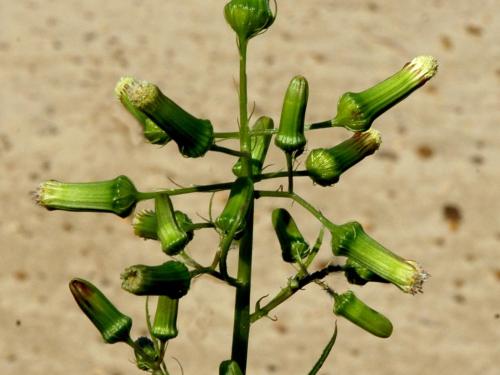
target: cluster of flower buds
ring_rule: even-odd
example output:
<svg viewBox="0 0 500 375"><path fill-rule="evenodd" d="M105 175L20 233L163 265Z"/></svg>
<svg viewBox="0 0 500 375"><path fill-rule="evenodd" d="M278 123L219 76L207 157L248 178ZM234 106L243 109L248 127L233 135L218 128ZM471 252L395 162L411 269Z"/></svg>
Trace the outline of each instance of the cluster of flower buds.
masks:
<svg viewBox="0 0 500 375"><path fill-rule="evenodd" d="M110 212L122 217L128 216L135 206L137 202L137 191L135 187L128 177L124 176L120 176L112 180L86 183L65 183L53 180L47 181L41 184L35 193L35 198L38 204L50 210L83 211L91 211Z"/></svg>
<svg viewBox="0 0 500 375"><path fill-rule="evenodd" d="M401 101L432 78L437 72L438 64L435 58L431 56L418 56L403 66L401 70L389 78L366 90L358 93L348 92L342 95L338 103L336 116L332 121L332 126L340 126L352 131L365 131L369 129L376 118Z"/></svg>
<svg viewBox="0 0 500 375"><path fill-rule="evenodd" d="M269 0L231 0L224 8L224 15L226 20L241 41L247 40L257 35L266 31L273 23L275 19L275 16L270 9Z"/></svg>
<svg viewBox="0 0 500 375"><path fill-rule="evenodd" d="M272 212L272 223L279 241L283 260L290 263L295 263L305 258L309 253L310 248L298 228L293 218L287 210L279 207Z"/></svg>
<svg viewBox="0 0 500 375"><path fill-rule="evenodd" d="M136 364L138 368L144 371L151 371L155 368L155 363L158 361L159 357L154 344L152 340L147 337L142 336L134 341L134 353L136 360Z"/></svg>
<svg viewBox="0 0 500 375"><path fill-rule="evenodd" d="M78 305L84 313L95 326L101 334L105 342L111 344L119 342L127 342L130 338L130 332L132 325L132 319L119 311L106 297L103 293L92 284L84 279L72 279L69 285L70 290Z"/></svg>
<svg viewBox="0 0 500 375"><path fill-rule="evenodd" d="M423 282L428 278L428 274L414 261L406 260L395 254L366 234L361 225L357 222L351 222L338 226L331 227L332 239L332 250L334 255L347 257L356 263L356 264L365 268L381 278L393 284L406 293L415 294L422 291Z"/></svg>
<svg viewBox="0 0 500 375"><path fill-rule="evenodd" d="M221 231L222 235L227 235L233 231L235 239L239 237L244 228L246 214L253 200L254 188L253 183L248 177L239 177L233 184L226 204L223 210L215 221L216 228Z"/></svg>
<svg viewBox="0 0 500 375"><path fill-rule="evenodd" d="M308 155L306 162L306 168L312 180L322 186L328 186L338 182L340 175L359 162L376 151L379 147L381 143L381 138L378 131L372 129L362 133L356 133L349 139L331 148L320 148L312 150Z"/></svg>
<svg viewBox="0 0 500 375"><path fill-rule="evenodd" d="M370 333L378 337L385 338L389 337L392 333L393 329L392 323L383 315L369 307L362 301L351 291L348 291L342 294L334 296L334 306L333 310L335 315L342 316L356 325Z"/></svg>
<svg viewBox="0 0 500 375"><path fill-rule="evenodd" d="M138 81L130 77L125 77L120 80L115 90L126 109L136 117L143 126L149 140L159 137L162 141L154 142L164 144L171 138L176 142L182 155L195 158L203 156L213 144L213 127L209 120L198 119L187 112L162 93L156 85L145 81ZM165 134L159 132L160 128Z"/></svg>
<svg viewBox="0 0 500 375"><path fill-rule="evenodd" d="M278 132L275 138L275 145L286 153L291 154L298 157L303 151L307 141L304 132L305 113L307 108L308 94L309 90L307 80L301 76L296 76L291 81L285 95L281 114Z"/></svg>
<svg viewBox="0 0 500 375"><path fill-rule="evenodd" d="M169 261L157 266L136 265L126 268L121 275L123 289L135 295L156 295L161 296L165 295L173 299L177 299L183 297L188 291L190 286L191 278L190 272L184 263L176 261Z"/></svg>

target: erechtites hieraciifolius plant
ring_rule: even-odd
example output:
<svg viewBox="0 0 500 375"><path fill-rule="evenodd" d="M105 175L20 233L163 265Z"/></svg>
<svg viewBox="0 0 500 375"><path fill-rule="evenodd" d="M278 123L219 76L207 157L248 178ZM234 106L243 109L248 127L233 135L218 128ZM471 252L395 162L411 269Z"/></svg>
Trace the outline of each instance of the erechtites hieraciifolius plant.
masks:
<svg viewBox="0 0 500 375"><path fill-rule="evenodd" d="M85 211L114 214L121 217L134 215L133 230L137 237L157 242L158 251L167 258L159 264L138 264L127 267L120 275L122 289L141 298L145 304L147 333L132 339L132 319L123 313L93 284L78 277L70 281L70 290L80 308L98 330L106 343L124 342L131 347L138 369L156 375L169 375L166 353L169 342L182 334L183 327L177 321L181 299L189 298L193 279L205 276L216 278L235 292L232 347L230 357L220 363L218 370L221 375L242 375L247 373L247 359L251 326L310 284L316 284L324 290L335 315L378 337L387 338L393 333L393 325L387 317L368 306L377 304L374 293L367 304L350 290L325 282L324 277L335 272L343 273L349 283L360 286L387 287L392 284L407 294L419 294L428 275L418 263L399 256L368 235L358 221L336 224L323 215L334 196L322 208L315 207L304 198L305 194L294 191L295 178L309 177L315 185L327 188L338 183L341 176L377 151L381 145L381 134L371 127L384 113L424 84L437 73L437 62L432 56L419 56L412 59L398 72L374 86L358 93L348 92L339 98L336 114L323 121L307 125L305 118L309 95L309 81L299 72L289 72L293 77L285 89L281 114L261 116L255 122L248 113L247 52L251 40L269 29L275 21L277 5L266 0L230 0L223 7L224 18L235 33L239 58L239 81L238 90L239 118L232 132L220 132L210 120L200 118L175 102L155 84L128 76L121 79L114 89L118 99L137 122L147 142L166 147L155 150L159 154L170 152L173 161L176 143L180 157L193 158L192 163L201 163L208 152L224 153L228 158L227 166L235 176L232 180L208 184L193 179L190 187L175 187L142 192L126 175L99 182L71 183L49 180L41 184L35 194L37 203L50 210ZM251 308L254 214L255 199L271 199L276 205L269 218L270 233L275 232L277 240L268 242L269 250L293 267L294 273L282 282L284 286L264 303L264 297L256 299L255 307ZM212 217L208 198L209 219L194 221L180 209L177 195L225 192L227 198L223 210ZM324 128L348 134L342 142L319 148L309 145L304 169L296 169L296 162L306 150L308 132ZM299 224L285 206L293 202L304 209L302 214L315 220L319 234L316 239L304 236ZM333 347L337 336L337 327L332 318L332 336L308 374L317 374ZM272 143L284 154L286 163L284 168L266 166L266 155ZM324 232L331 236L327 252L331 263L317 270L315 260L322 247ZM214 230L219 240L210 246L195 241L199 230ZM190 252L198 246L213 253L210 264L201 264ZM287 178L286 189L277 183L274 189L266 190L259 188L259 181ZM229 139L239 140L237 149L223 146L218 142ZM238 259L236 268L229 265L227 259L231 250ZM145 201L152 201L154 209L133 210ZM152 298L156 300L156 310L150 315L149 311ZM216 373L215 369L204 369L203 373ZM279 127L274 126L274 120L279 120Z"/></svg>

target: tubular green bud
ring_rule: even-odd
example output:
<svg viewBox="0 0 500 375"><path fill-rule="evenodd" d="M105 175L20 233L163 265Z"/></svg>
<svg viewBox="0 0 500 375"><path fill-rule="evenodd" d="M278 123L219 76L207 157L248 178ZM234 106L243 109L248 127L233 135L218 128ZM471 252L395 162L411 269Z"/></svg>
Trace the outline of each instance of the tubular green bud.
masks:
<svg viewBox="0 0 500 375"><path fill-rule="evenodd" d="M370 270L353 260L349 258L346 263L344 267L344 273L348 282L352 284L359 285L364 285L368 282L378 282L387 283L387 281L383 279L379 276Z"/></svg>
<svg viewBox="0 0 500 375"><path fill-rule="evenodd" d="M341 316L345 318L366 331L378 337L387 338L392 334L393 328L392 323L383 315L368 306L358 298L355 295L352 291L348 291L339 295L335 295L335 301L333 310L336 316Z"/></svg>
<svg viewBox="0 0 500 375"><path fill-rule="evenodd" d="M222 361L219 367L219 375L242 375L242 373L236 361L231 360Z"/></svg>
<svg viewBox="0 0 500 375"><path fill-rule="evenodd" d="M238 227L236 234L238 235L243 229L246 214L253 199L253 195L254 189L252 181L248 178L244 177L238 177L232 186L228 200L222 212L215 221L215 225L224 235L228 234L233 226L234 224Z"/></svg>
<svg viewBox="0 0 500 375"><path fill-rule="evenodd" d="M309 252L309 246L303 237L291 215L286 209L279 208L272 211L272 223L280 244L283 259L285 262L294 263L301 259L305 258Z"/></svg>
<svg viewBox="0 0 500 375"><path fill-rule="evenodd" d="M129 340L132 323L132 319L122 313L92 284L86 280L75 278L70 281L69 286L71 292L75 300L81 309L98 330L101 334L105 342L111 344L118 342L125 342Z"/></svg>
<svg viewBox="0 0 500 375"><path fill-rule="evenodd" d="M300 156L307 142L304 133L304 127L305 115L308 98L308 82L303 76L296 76L291 81L286 92L283 104L278 132L275 138L275 145L287 153L295 153Z"/></svg>
<svg viewBox="0 0 500 375"><path fill-rule="evenodd" d="M224 6L224 15L227 22L235 32L240 39L247 40L265 31L273 24L275 17L272 12L269 5L269 0L232 0Z"/></svg>
<svg viewBox="0 0 500 375"><path fill-rule="evenodd" d="M264 134L260 135L252 136L251 141L251 161L252 175L257 175L261 173L268 150L272 136L272 134ZM270 130L274 128L274 124L272 119L263 115L256 122L252 128L252 131L256 132L266 130ZM242 177L242 162L240 158L232 169L233 173L238 177Z"/></svg>
<svg viewBox="0 0 500 375"><path fill-rule="evenodd" d="M342 127L352 131L365 131L370 128L374 120L386 111L404 99L417 89L423 85L437 73L438 64L436 59L431 56L419 56L403 66L401 70L389 78L366 90L358 93L348 92L342 95L337 106L337 115L332 121L332 125Z"/></svg>
<svg viewBox="0 0 500 375"><path fill-rule="evenodd" d="M422 291L423 282L428 278L428 274L414 261L406 260L395 254L390 251L366 234L361 225L357 222L351 222L331 228L332 238L332 250L335 255L349 257L357 263L371 271L387 281L392 283L406 293L415 294Z"/></svg>
<svg viewBox="0 0 500 375"><path fill-rule="evenodd" d="M151 83L144 81L137 81L132 79L123 84L123 89L131 104L140 111L146 114L157 125L169 135L177 144L182 155L193 158L203 156L209 149L213 142L213 127L209 120L195 118L163 94L157 86Z"/></svg>
<svg viewBox="0 0 500 375"><path fill-rule="evenodd" d="M135 342L134 352L136 360L136 364L139 369L146 371L152 370L155 364L159 357L157 353L153 342L149 338L145 337L139 337ZM140 350L137 349L140 348Z"/></svg>
<svg viewBox="0 0 500 375"><path fill-rule="evenodd" d="M115 88L115 93L120 101L128 112L134 117L143 128L144 137L152 144L164 145L171 140L170 136L143 112L134 106L130 101L124 88L128 85L132 84L135 80L131 77L122 77L117 84Z"/></svg>
<svg viewBox="0 0 500 375"><path fill-rule="evenodd" d="M155 209L157 221L157 235L161 243L163 252L169 255L174 255L180 252L186 245L189 241L189 235L181 227L177 222L170 197L166 194L160 194L155 199Z"/></svg>
<svg viewBox="0 0 500 375"><path fill-rule="evenodd" d="M127 268L121 275L123 289L135 295L164 295L174 299L180 298L188 292L190 285L191 277L188 269L183 263L176 261L169 261L158 266L135 265Z"/></svg>
<svg viewBox="0 0 500 375"><path fill-rule="evenodd" d="M178 307L179 300L170 298L167 296L160 296L158 299L157 308L152 329L152 335L159 340L166 341L176 337L178 334L176 323L177 323Z"/></svg>
<svg viewBox="0 0 500 375"><path fill-rule="evenodd" d="M145 210L140 212L135 216L133 224L134 230L135 235L142 238L146 239L159 240L157 232L158 228L157 218L155 212L151 210ZM192 240L194 236L193 224L190 218L186 214L181 211L176 210L174 214L175 214L175 218L179 226L182 230L186 232L188 238L188 242Z"/></svg>
<svg viewBox="0 0 500 375"><path fill-rule="evenodd" d="M133 184L127 176L119 176L112 180L84 183L65 183L53 180L47 181L41 184L35 193L35 198L38 204L50 210L85 211L89 211L110 212L122 217L128 216L135 206L137 201L137 191Z"/></svg>
<svg viewBox="0 0 500 375"><path fill-rule="evenodd" d="M306 168L312 180L322 186L328 186L338 182L341 174L368 156L374 153L379 147L381 143L380 133L375 130L368 130L367 132L361 133L356 133L349 139L329 149L321 148L312 150L309 154L306 161Z"/></svg>

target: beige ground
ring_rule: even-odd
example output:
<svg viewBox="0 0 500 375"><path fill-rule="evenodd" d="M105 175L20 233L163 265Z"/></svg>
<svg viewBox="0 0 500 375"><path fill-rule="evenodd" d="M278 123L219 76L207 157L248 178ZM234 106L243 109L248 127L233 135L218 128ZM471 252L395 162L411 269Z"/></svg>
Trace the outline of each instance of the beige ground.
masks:
<svg viewBox="0 0 500 375"><path fill-rule="evenodd" d="M355 218L362 222L373 236L405 257L416 259L432 274L423 295L411 297L390 286L372 285L356 290L364 300L391 318L396 328L390 340L377 339L340 319L338 344L320 374L440 374L495 375L500 370L500 227L499 213L500 157L500 55L499 1L440 0L374 1L348 0L281 0L278 20L268 33L251 44L249 72L251 99L256 101L256 114L272 114L276 120L288 80L297 73L308 77L311 90L307 121L323 121L334 114L336 99L347 90L361 90L396 71L413 56L430 53L440 59L440 73L433 82L375 123L385 137L381 152L344 176L339 187L327 189L312 186L309 180L301 180L296 189L339 223ZM144 191L172 185L168 176L183 184L208 183L231 178L228 169L220 168L225 158L212 154L204 160L181 159L173 143L162 149L144 144L134 121L122 110L112 91L119 76L129 74L158 83L176 101L199 116L210 118L219 130L234 130L237 111L234 81L237 60L233 37L220 14L224 1L120 0L0 0L0 193L2 197L0 299L0 374L102 375L135 374L130 351L124 345L106 346L75 305L66 285L76 275L96 282L120 307L135 318L134 335L144 334L143 301L120 290L118 273L128 265L139 263L158 263L164 259L156 244L134 238L129 223L111 215L51 213L35 206L28 196L40 181L51 178L70 181L100 180L126 173ZM280 321L263 320L255 324L252 335L249 374L306 374L331 334L334 323L330 301L313 285L276 311ZM215 374L219 362L229 356L233 291L205 277L197 282L181 306L180 337L170 345L168 355L181 361L185 374ZM278 290L293 270L280 262L276 241L270 229L270 211L276 202L258 201L253 299ZM208 194L175 200L176 206L191 213L207 214ZM308 146L331 145L348 135L342 130L328 130L311 135ZM213 238L204 234L189 248L201 260L209 260ZM305 213L298 221L311 242L319 227ZM347 287L339 277L327 280L341 291ZM324 263L331 259L326 246L319 259ZM281 164L282 156L275 151L270 160ZM224 194L216 196L216 210L223 204ZM169 359L173 375L180 373L174 361Z"/></svg>

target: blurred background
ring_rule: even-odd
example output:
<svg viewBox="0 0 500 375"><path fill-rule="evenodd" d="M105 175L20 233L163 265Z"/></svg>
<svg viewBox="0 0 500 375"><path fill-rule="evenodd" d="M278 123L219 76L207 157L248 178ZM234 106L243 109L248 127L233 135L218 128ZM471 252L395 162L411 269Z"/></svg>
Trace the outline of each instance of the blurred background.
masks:
<svg viewBox="0 0 500 375"><path fill-rule="evenodd" d="M391 339L379 340L340 318L337 344L320 373L324 375L343 374L498 374L500 331L500 167L500 53L499 1L391 0L278 0L279 16L269 31L251 42L249 56L249 99L255 103L255 116L266 114L278 120L284 93L290 79L298 73L308 77L310 88L307 122L323 121L335 115L336 101L344 91L360 91L393 74L415 55L432 54L440 60L440 72L431 82L377 120L373 127L382 132L383 144L378 153L344 175L336 187L320 188L304 177L295 188L338 224L355 218L379 241L405 258L417 260L432 276L424 286L425 293L412 297L387 284L353 288L366 303L388 316L396 327ZM112 90L120 76L130 75L157 83L167 95L196 116L210 119L219 131L235 130L238 109L236 93L237 59L234 36L221 15L225 1L119 0L1 0L0 7L0 192L3 201L0 219L1 256L0 289L0 374L119 375L140 373L134 368L132 352L124 345L106 345L75 304L66 284L75 275L92 281L134 320L134 337L145 334L144 300L121 291L119 273L132 263L157 264L165 259L157 244L134 238L129 219L89 213L48 212L33 203L30 194L42 180L82 181L103 180L126 174L143 191L174 186L169 178L183 185L231 180L230 159L210 153L205 159L183 159L173 143L162 148L146 144L135 121L122 109ZM264 319L253 325L248 374L306 374L332 334L335 320L330 299L312 284L274 312L279 321ZM167 359L172 374L182 373L173 358L181 363L185 374L215 374L219 363L230 356L233 290L207 277L198 279L180 305L179 336L168 346ZM304 211L283 201L257 201L253 301L267 294L274 295L294 271L280 260L280 253L269 215L275 206L290 208L306 238L313 242L320 226ZM175 206L190 214L207 216L209 194L175 198ZM189 247L193 256L207 263L215 248L216 236L202 231ZM310 132L308 147L331 146L350 135L340 128ZM326 264L332 259L327 239L315 267ZM349 288L340 276L326 278L339 292ZM273 150L268 161L278 168L284 165L284 156ZM215 195L214 212L221 210L226 194ZM279 181L264 184L270 188L278 186Z"/></svg>

